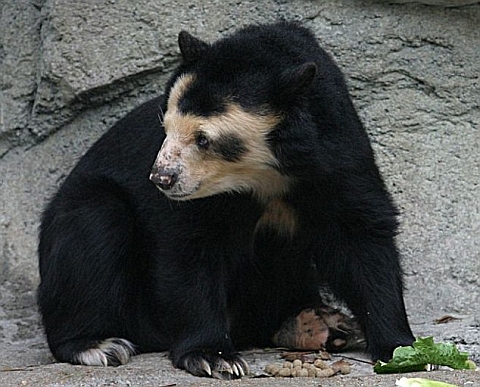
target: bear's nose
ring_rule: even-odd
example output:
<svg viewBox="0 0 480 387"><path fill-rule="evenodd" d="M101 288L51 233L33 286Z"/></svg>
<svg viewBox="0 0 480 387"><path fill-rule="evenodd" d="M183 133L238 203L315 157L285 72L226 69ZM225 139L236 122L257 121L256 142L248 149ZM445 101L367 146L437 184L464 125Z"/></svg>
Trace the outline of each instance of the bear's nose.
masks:
<svg viewBox="0 0 480 387"><path fill-rule="evenodd" d="M150 175L150 180L156 185L163 190L168 190L172 188L177 180L178 175L175 171L171 170L161 170L153 169Z"/></svg>

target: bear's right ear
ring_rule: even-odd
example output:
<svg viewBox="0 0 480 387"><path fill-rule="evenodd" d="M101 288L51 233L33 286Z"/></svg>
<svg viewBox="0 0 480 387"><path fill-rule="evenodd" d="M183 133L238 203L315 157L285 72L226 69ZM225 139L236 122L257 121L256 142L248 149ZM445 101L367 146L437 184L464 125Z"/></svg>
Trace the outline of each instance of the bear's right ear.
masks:
<svg viewBox="0 0 480 387"><path fill-rule="evenodd" d="M303 93L311 84L314 80L317 73L317 65L313 62L307 62L297 67L288 70L283 73L281 77L281 84L283 85L285 92L292 96L297 96Z"/></svg>
<svg viewBox="0 0 480 387"><path fill-rule="evenodd" d="M181 53L184 61L188 63L194 62L202 58L206 54L210 47L209 44L193 36L185 31L180 31L178 38L178 42Z"/></svg>

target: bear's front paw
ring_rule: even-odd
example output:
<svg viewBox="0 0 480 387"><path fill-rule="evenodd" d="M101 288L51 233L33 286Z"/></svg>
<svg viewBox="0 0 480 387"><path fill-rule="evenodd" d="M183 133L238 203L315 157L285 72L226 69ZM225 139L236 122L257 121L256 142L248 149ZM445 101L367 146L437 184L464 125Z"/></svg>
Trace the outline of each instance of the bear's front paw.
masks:
<svg viewBox="0 0 480 387"><path fill-rule="evenodd" d="M179 361L175 364L177 367L185 370L196 376L204 376L211 377L223 380L228 380L237 379L249 373L249 367L245 360L236 354L231 354L227 355L220 352L194 351L182 356Z"/></svg>

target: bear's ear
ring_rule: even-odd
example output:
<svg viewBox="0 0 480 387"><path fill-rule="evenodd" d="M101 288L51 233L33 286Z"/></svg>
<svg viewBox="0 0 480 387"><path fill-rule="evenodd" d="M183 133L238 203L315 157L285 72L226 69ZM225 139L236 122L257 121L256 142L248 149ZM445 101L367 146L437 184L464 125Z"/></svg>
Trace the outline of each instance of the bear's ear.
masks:
<svg viewBox="0 0 480 387"><path fill-rule="evenodd" d="M297 96L301 94L310 86L314 79L316 75L317 71L317 65L313 62L307 62L297 67L288 70L283 73L281 77L281 82L284 89L290 96Z"/></svg>
<svg viewBox="0 0 480 387"><path fill-rule="evenodd" d="M180 31L178 38L178 42L181 53L184 61L188 63L194 62L202 58L210 48L209 44L193 36L185 31Z"/></svg>

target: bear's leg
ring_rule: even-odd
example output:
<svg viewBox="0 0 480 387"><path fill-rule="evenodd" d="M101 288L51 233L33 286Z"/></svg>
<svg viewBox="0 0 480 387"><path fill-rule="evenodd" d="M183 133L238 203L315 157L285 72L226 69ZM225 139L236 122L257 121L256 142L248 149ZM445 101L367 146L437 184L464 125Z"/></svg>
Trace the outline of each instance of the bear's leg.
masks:
<svg viewBox="0 0 480 387"><path fill-rule="evenodd" d="M199 259L199 250L195 249L190 251L191 257L186 251L181 260L186 264L178 264L179 260L172 265L178 267L170 271L170 275L176 278L175 288L170 292L172 299L171 310L175 315L175 338L170 350L170 357L175 367L185 370L196 376L208 376L220 379L235 379L249 373L248 365L236 352L231 339L229 322L227 316L226 287L228 287L228 278L223 264L228 258L218 250L218 245L214 243L207 243L213 251L207 253L208 247L200 247L201 257ZM169 241L174 246L178 246L181 241Z"/></svg>
<svg viewBox="0 0 480 387"><path fill-rule="evenodd" d="M292 344L303 340L297 340L298 331L291 322L305 309L321 305L321 300L314 271L310 262L297 254L296 248L292 248L291 238L279 236L277 231L273 229L260 229L255 236L255 259L245 263L237 277L237 282L230 301L230 315L232 323L232 333L235 345L241 348L260 347L271 346L276 344L293 348ZM328 334L322 320L312 321L312 331L316 331L313 340L317 349L321 348ZM281 340L272 340L274 336L278 337L279 329Z"/></svg>
<svg viewBox="0 0 480 387"><path fill-rule="evenodd" d="M276 346L299 350L316 350L325 349L334 352L363 345L364 336L358 323L353 319L339 311L323 304L319 293L318 282L312 266L304 257L298 257L295 249L291 250L290 242L277 238L269 239L267 235L261 234L261 247L257 248L257 260L250 269L247 263L242 270L242 275L238 277L238 285L231 303L232 336L237 347L242 348Z"/></svg>
<svg viewBox="0 0 480 387"><path fill-rule="evenodd" d="M45 213L41 229L39 250L41 282L38 294L38 301L49 345L53 354L57 360L76 364L95 365L117 365L126 363L131 355L135 353L135 346L125 338L126 328L126 278L130 256L135 253L133 243L134 233L134 220L126 199L115 184L104 180L94 180L87 179L74 186L66 185Z"/></svg>
<svg viewBox="0 0 480 387"><path fill-rule="evenodd" d="M372 237L367 235L347 236L337 236L334 241L324 241L324 246L329 246L328 250L319 246L325 255L318 260L318 269L333 291L337 296L345 301L357 318L365 333L367 344L367 350L375 361L379 359L385 361L390 359L395 348L401 345L411 345L414 339L407 320L403 297L402 271L400 266L398 254L392 238Z"/></svg>

